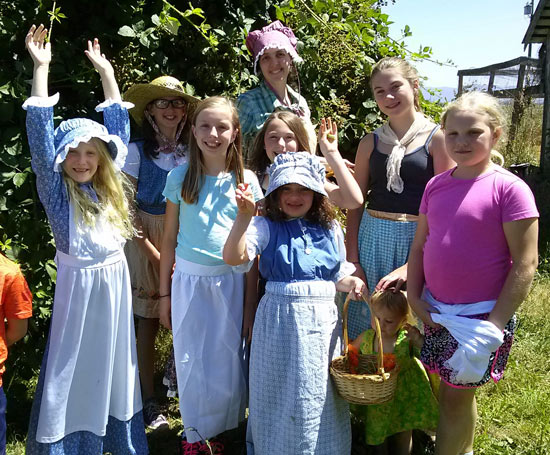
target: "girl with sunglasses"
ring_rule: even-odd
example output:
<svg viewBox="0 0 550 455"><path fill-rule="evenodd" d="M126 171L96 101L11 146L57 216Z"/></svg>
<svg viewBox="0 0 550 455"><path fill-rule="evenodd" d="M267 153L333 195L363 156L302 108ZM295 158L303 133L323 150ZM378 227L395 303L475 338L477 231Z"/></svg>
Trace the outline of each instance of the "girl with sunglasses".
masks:
<svg viewBox="0 0 550 455"><path fill-rule="evenodd" d="M128 149L128 157L123 169L135 186L135 227L139 234L126 247L126 253L130 269L134 314L136 318L138 363L144 403L144 419L147 426L153 430L168 425L166 418L161 413L157 402L154 397L154 385L155 341L159 326L159 283L160 243L163 230L166 199L162 194L168 172L177 166L187 161L186 151L187 133L185 126L190 107L198 100L186 93L180 81L170 76L161 76L146 84L134 84L124 95L125 100L132 102L136 106L129 111L136 123L141 129L143 139L130 142ZM168 396L174 396L177 389L174 379L168 382ZM175 378L175 374L170 374L173 368L167 367L167 378Z"/></svg>

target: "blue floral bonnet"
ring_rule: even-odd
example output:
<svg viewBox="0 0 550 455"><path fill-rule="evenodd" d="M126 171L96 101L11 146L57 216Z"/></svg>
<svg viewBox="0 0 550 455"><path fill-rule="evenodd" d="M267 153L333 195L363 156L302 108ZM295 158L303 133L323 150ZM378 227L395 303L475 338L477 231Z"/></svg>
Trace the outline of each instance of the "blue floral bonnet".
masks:
<svg viewBox="0 0 550 455"><path fill-rule="evenodd" d="M95 137L105 142L110 155L112 158L115 166L119 171L124 164L127 154L127 147L119 136L110 134L105 126L89 119L81 118L74 118L61 122L54 132L54 143L56 156L54 166L54 172L61 172L61 164L66 159L69 149L77 147L79 143L86 142Z"/></svg>
<svg viewBox="0 0 550 455"><path fill-rule="evenodd" d="M328 196L324 188L325 178L325 169L318 157L307 152L290 152L277 155L273 163L269 169L269 184L265 196L267 196L281 186L292 183L298 184L316 192L324 196Z"/></svg>

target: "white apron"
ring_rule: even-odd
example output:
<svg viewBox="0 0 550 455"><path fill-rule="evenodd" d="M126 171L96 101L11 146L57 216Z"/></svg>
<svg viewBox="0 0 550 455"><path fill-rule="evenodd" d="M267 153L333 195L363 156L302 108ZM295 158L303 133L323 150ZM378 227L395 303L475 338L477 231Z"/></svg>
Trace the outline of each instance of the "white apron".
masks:
<svg viewBox="0 0 550 455"><path fill-rule="evenodd" d="M104 437L109 415L126 422L142 409L139 384L132 312L130 279L126 260L121 247L123 240L99 221L95 229L82 232L71 221L70 232L70 256L58 250L56 258L58 268L44 385L36 438L38 442L47 443L58 441L68 434L78 431L88 431ZM73 220L72 209L69 218Z"/></svg>
<svg viewBox="0 0 550 455"><path fill-rule="evenodd" d="M204 266L186 261L176 256L176 266L172 283L172 325L180 410L188 442L194 442L212 437L237 426L243 420L246 403L246 363L244 359L244 343L241 334L242 326L244 291L244 275L227 265L215 266Z"/></svg>

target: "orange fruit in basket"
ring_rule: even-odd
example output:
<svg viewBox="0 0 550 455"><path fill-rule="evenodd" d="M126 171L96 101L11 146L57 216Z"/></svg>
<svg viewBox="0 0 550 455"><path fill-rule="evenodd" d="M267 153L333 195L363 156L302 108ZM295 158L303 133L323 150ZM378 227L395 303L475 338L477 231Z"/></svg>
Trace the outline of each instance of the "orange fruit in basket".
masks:
<svg viewBox="0 0 550 455"><path fill-rule="evenodd" d="M350 370L351 374L357 374L357 369L359 360L358 355L359 357L359 353L356 347L351 344L348 344L348 363Z"/></svg>
<svg viewBox="0 0 550 455"><path fill-rule="evenodd" d="M388 372L394 369L396 365L396 361L395 356L392 352L388 354L384 354L383 362L383 366L385 371Z"/></svg>

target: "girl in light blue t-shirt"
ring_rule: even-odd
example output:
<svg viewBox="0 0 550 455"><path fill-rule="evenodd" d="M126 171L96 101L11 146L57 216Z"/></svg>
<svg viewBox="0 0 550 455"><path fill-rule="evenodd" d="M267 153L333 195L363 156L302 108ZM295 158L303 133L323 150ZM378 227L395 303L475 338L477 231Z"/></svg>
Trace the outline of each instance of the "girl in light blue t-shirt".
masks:
<svg viewBox="0 0 550 455"><path fill-rule="evenodd" d="M177 167L169 173L164 191L167 201L164 232L161 248L160 279L160 320L163 325L172 329L181 415L186 429L182 443L182 452L203 448L201 440L208 438L214 453L221 453L223 447L219 441L212 442L212 437L237 426L244 417L246 402L246 368L242 333L248 333L247 323L243 324L244 276L245 268L227 266L222 259L223 247L238 211L235 199L235 190L238 184L249 184L256 201L263 196L255 174L243 169L241 153L241 134L237 111L231 101L221 97L212 97L198 103L193 117L188 164Z"/></svg>

